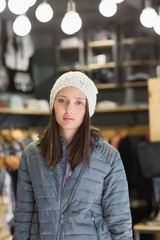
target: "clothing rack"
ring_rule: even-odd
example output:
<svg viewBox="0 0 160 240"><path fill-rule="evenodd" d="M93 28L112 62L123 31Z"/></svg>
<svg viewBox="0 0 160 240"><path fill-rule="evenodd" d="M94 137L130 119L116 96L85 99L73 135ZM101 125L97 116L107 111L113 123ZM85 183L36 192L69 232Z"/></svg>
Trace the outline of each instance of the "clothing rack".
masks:
<svg viewBox="0 0 160 240"><path fill-rule="evenodd" d="M12 238L11 234L10 233L9 229L4 219L5 219L5 215L8 209L8 205L6 204L6 200L4 196L0 196L0 239L3 240L11 240Z"/></svg>
<svg viewBox="0 0 160 240"><path fill-rule="evenodd" d="M39 132L37 129L22 129L14 128L16 129L11 128L13 129L1 129L0 132L0 167L6 166L14 170L16 170L18 167L21 155L22 152L26 145L37 137Z"/></svg>
<svg viewBox="0 0 160 240"><path fill-rule="evenodd" d="M107 140L111 140L113 137L118 136L122 138L124 137L131 136L131 137L138 136L145 136L149 135L149 126L147 125L136 125L134 126L128 126L112 127L103 127L99 128L102 134Z"/></svg>

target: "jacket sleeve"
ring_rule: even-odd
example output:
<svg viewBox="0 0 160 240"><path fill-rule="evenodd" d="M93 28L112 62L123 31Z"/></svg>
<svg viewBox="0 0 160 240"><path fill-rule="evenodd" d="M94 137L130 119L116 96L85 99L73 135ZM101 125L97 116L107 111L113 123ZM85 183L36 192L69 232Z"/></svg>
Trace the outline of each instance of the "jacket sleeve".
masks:
<svg viewBox="0 0 160 240"><path fill-rule="evenodd" d="M27 168L27 157L25 153L23 153L20 163L18 171L17 193L16 199L15 218L14 230L13 239L16 240L29 240L30 238L30 233L32 218L34 210L34 202L33 191L32 186Z"/></svg>
<svg viewBox="0 0 160 240"><path fill-rule="evenodd" d="M112 240L129 240L133 239L132 232L132 224L130 206L129 200L128 183L126 177L125 171L123 165L119 152L116 149L115 151L112 155L110 163L110 169L109 173L106 177L104 183L104 188L102 200L102 205L104 217L105 220L111 235Z"/></svg>

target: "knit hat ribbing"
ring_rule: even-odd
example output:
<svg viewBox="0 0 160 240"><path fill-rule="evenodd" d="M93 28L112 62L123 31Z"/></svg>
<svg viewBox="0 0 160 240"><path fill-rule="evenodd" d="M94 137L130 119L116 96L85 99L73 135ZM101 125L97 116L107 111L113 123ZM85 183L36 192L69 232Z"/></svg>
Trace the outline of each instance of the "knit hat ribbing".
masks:
<svg viewBox="0 0 160 240"><path fill-rule="evenodd" d="M95 85L91 79L83 73L78 71L72 71L65 73L59 77L53 86L51 90L50 97L50 109L52 109L55 98L58 92L63 88L69 86L75 87L82 91L88 100L89 112L90 117L94 114L95 106L96 106L97 96L98 91Z"/></svg>

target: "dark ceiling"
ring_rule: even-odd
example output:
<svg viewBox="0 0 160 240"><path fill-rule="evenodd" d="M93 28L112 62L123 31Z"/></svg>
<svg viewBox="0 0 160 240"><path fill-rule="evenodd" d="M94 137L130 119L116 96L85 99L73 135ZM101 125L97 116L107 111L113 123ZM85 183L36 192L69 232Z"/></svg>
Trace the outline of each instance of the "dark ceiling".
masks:
<svg viewBox="0 0 160 240"><path fill-rule="evenodd" d="M140 24L139 19L140 14L144 6L144 0L125 0L122 3L118 4L118 8L117 12L114 16L110 18L106 18L102 16L99 12L98 7L101 0L75 0L77 13L78 12L79 13L82 19L84 25L94 25L94 23L99 24L103 24L112 23L116 25L127 23L131 21L135 21L135 23ZM54 15L51 21L47 23L41 23L36 19L35 15L35 11L37 7L42 1L43 0L37 0L36 4L28 10L27 15L30 19L32 23L32 28L35 30L50 30L56 28L56 29L60 28L60 23L65 13L67 8L67 4L68 0L48 0L48 3L50 3L54 11ZM0 18L5 19L9 19L13 22L16 16L9 11L8 7L6 7L5 11L2 13L0 13ZM160 0L152 0L152 4L157 7Z"/></svg>

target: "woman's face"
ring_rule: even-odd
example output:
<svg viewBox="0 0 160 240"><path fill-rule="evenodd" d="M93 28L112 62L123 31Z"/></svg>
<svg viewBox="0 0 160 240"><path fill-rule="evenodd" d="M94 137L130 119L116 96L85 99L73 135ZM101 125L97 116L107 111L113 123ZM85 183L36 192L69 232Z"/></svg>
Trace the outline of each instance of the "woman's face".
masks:
<svg viewBox="0 0 160 240"><path fill-rule="evenodd" d="M82 123L84 118L85 113L86 99L85 95L77 88L73 87L66 87L62 89L57 93L54 103L54 107L56 120L58 123L60 127L61 133L64 137L68 138L72 138L75 133L78 129Z"/></svg>

